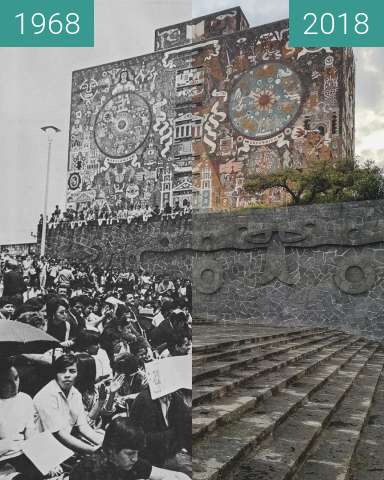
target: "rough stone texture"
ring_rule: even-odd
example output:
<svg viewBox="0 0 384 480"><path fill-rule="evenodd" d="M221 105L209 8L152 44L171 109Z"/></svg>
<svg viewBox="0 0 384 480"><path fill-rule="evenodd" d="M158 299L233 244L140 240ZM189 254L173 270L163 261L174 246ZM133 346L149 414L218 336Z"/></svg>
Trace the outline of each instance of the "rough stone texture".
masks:
<svg viewBox="0 0 384 480"><path fill-rule="evenodd" d="M184 219L165 222L151 221L143 225L121 223L112 225L73 227L66 225L48 231L48 253L95 262L103 266L114 265L129 268L141 264L151 272L169 271L180 275L192 277L194 293L194 316L203 320L214 319L245 321L274 326L318 326L334 328L373 338L382 338L384 331L383 317L384 291L384 201L320 205L246 211L240 214L195 214L192 220Z"/></svg>
<svg viewBox="0 0 384 480"><path fill-rule="evenodd" d="M381 338L384 332L382 313L384 302L383 278L384 274L384 202L377 201L246 211L242 214L214 214L195 216L193 225L194 277L194 312L199 318L236 319L240 321L253 319L257 323L292 326L309 325L332 327L367 336Z"/></svg>
<svg viewBox="0 0 384 480"><path fill-rule="evenodd" d="M194 336L198 344L193 356L193 479L198 480L247 480L254 479L277 480L363 480L373 478L382 478L382 462L372 458L371 449L377 456L383 447L382 439L375 430L380 423L377 419L382 403L382 381L384 357L383 349L379 344L340 332L317 329L294 330L281 328L268 332L265 327L247 325L236 332L236 324L219 323L202 325L195 329ZM250 357L243 366L245 356ZM213 341L207 334L213 334Z"/></svg>
<svg viewBox="0 0 384 480"><path fill-rule="evenodd" d="M126 222L116 223L112 225L87 225L71 227L68 223L60 225L56 228L48 229L47 242L47 255L64 257L74 260L90 262L106 267L113 266L125 269L135 269L140 265L150 272L156 273L167 272L185 277L191 277L191 255L190 251L191 243L191 218L185 218L166 221L150 221L144 224L127 224Z"/></svg>

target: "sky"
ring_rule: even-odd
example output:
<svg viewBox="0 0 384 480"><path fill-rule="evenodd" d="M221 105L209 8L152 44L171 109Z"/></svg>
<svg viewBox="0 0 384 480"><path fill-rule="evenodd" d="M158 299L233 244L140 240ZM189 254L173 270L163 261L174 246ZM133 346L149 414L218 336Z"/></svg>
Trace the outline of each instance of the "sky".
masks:
<svg viewBox="0 0 384 480"><path fill-rule="evenodd" d="M185 21L191 18L240 5L251 25L255 26L288 17L288 0L270 0L268 2L253 0L95 0L95 46L91 48L0 48L0 133L0 180L1 190L0 213L0 244L34 242L31 232L36 232L36 224L43 205L48 142L40 127L53 124L62 130L55 136L52 148L51 174L49 181L49 212L57 205L65 206L66 176L72 71L83 68L152 52L154 43L154 29ZM356 74L356 153L362 157L372 159L384 166L384 97L381 93L384 86L384 48L355 49L357 69Z"/></svg>

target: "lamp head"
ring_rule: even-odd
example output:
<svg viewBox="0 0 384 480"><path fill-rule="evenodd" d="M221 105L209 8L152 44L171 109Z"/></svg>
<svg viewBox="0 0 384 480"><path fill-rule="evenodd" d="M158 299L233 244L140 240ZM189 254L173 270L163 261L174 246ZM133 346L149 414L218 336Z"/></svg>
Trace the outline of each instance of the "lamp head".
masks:
<svg viewBox="0 0 384 480"><path fill-rule="evenodd" d="M41 131L42 130L47 134L49 142L50 141L51 141L56 133L60 132L60 129L52 125L48 125L48 126L41 127Z"/></svg>

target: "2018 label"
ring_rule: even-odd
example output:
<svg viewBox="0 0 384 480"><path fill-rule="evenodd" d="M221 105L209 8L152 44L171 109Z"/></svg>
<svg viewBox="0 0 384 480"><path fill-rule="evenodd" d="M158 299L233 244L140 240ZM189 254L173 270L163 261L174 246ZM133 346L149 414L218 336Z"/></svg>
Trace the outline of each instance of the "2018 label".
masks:
<svg viewBox="0 0 384 480"><path fill-rule="evenodd" d="M289 46L295 48L327 48L374 47L384 47L384 39L382 21L384 14L384 1L374 0L289 0Z"/></svg>
<svg viewBox="0 0 384 480"><path fill-rule="evenodd" d="M347 13L340 14L336 18L332 13L328 12L323 13L319 18L314 12L309 12L304 15L304 21L309 21L309 25L304 32L305 35L320 35L318 34L330 35L334 33L336 28L338 27L337 22L339 20L342 26L344 35L348 35L350 28L353 28L354 32L359 35L366 35L369 31L369 23L368 25L369 18L367 14L362 12L358 13L354 16L354 20L352 20L352 26L349 24L351 23ZM315 28L320 28L320 31L315 31Z"/></svg>

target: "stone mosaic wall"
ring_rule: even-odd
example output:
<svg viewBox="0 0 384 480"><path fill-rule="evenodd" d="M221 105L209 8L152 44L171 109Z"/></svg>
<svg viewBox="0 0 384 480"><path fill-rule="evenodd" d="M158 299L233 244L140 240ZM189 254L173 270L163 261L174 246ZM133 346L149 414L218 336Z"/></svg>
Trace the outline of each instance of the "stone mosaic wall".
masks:
<svg viewBox="0 0 384 480"><path fill-rule="evenodd" d="M380 338L384 337L384 201L331 205L323 205L262 210L258 210L240 215L219 214L201 215L194 223L193 242L193 260L194 315L204 319L225 319L286 326L309 325L337 328L358 334Z"/></svg>
<svg viewBox="0 0 384 480"><path fill-rule="evenodd" d="M48 254L97 263L106 267L111 266L136 269L140 265L152 272L170 272L192 278L193 288L194 316L204 320L223 319L287 326L310 325L342 329L353 333L380 338L384 335L384 201L318 205L245 211L241 214L195 214L192 220L187 218L167 221L150 221L145 224L119 224L70 228L69 223L48 231Z"/></svg>
<svg viewBox="0 0 384 480"><path fill-rule="evenodd" d="M162 221L152 221L142 224L115 223L111 225L87 225L71 227L69 223L62 223L56 228L49 229L47 233L47 255L95 264L108 268L115 267L136 271L140 265L150 272L157 273L167 272L179 275L182 277L191 276L191 218L180 218L175 220Z"/></svg>

